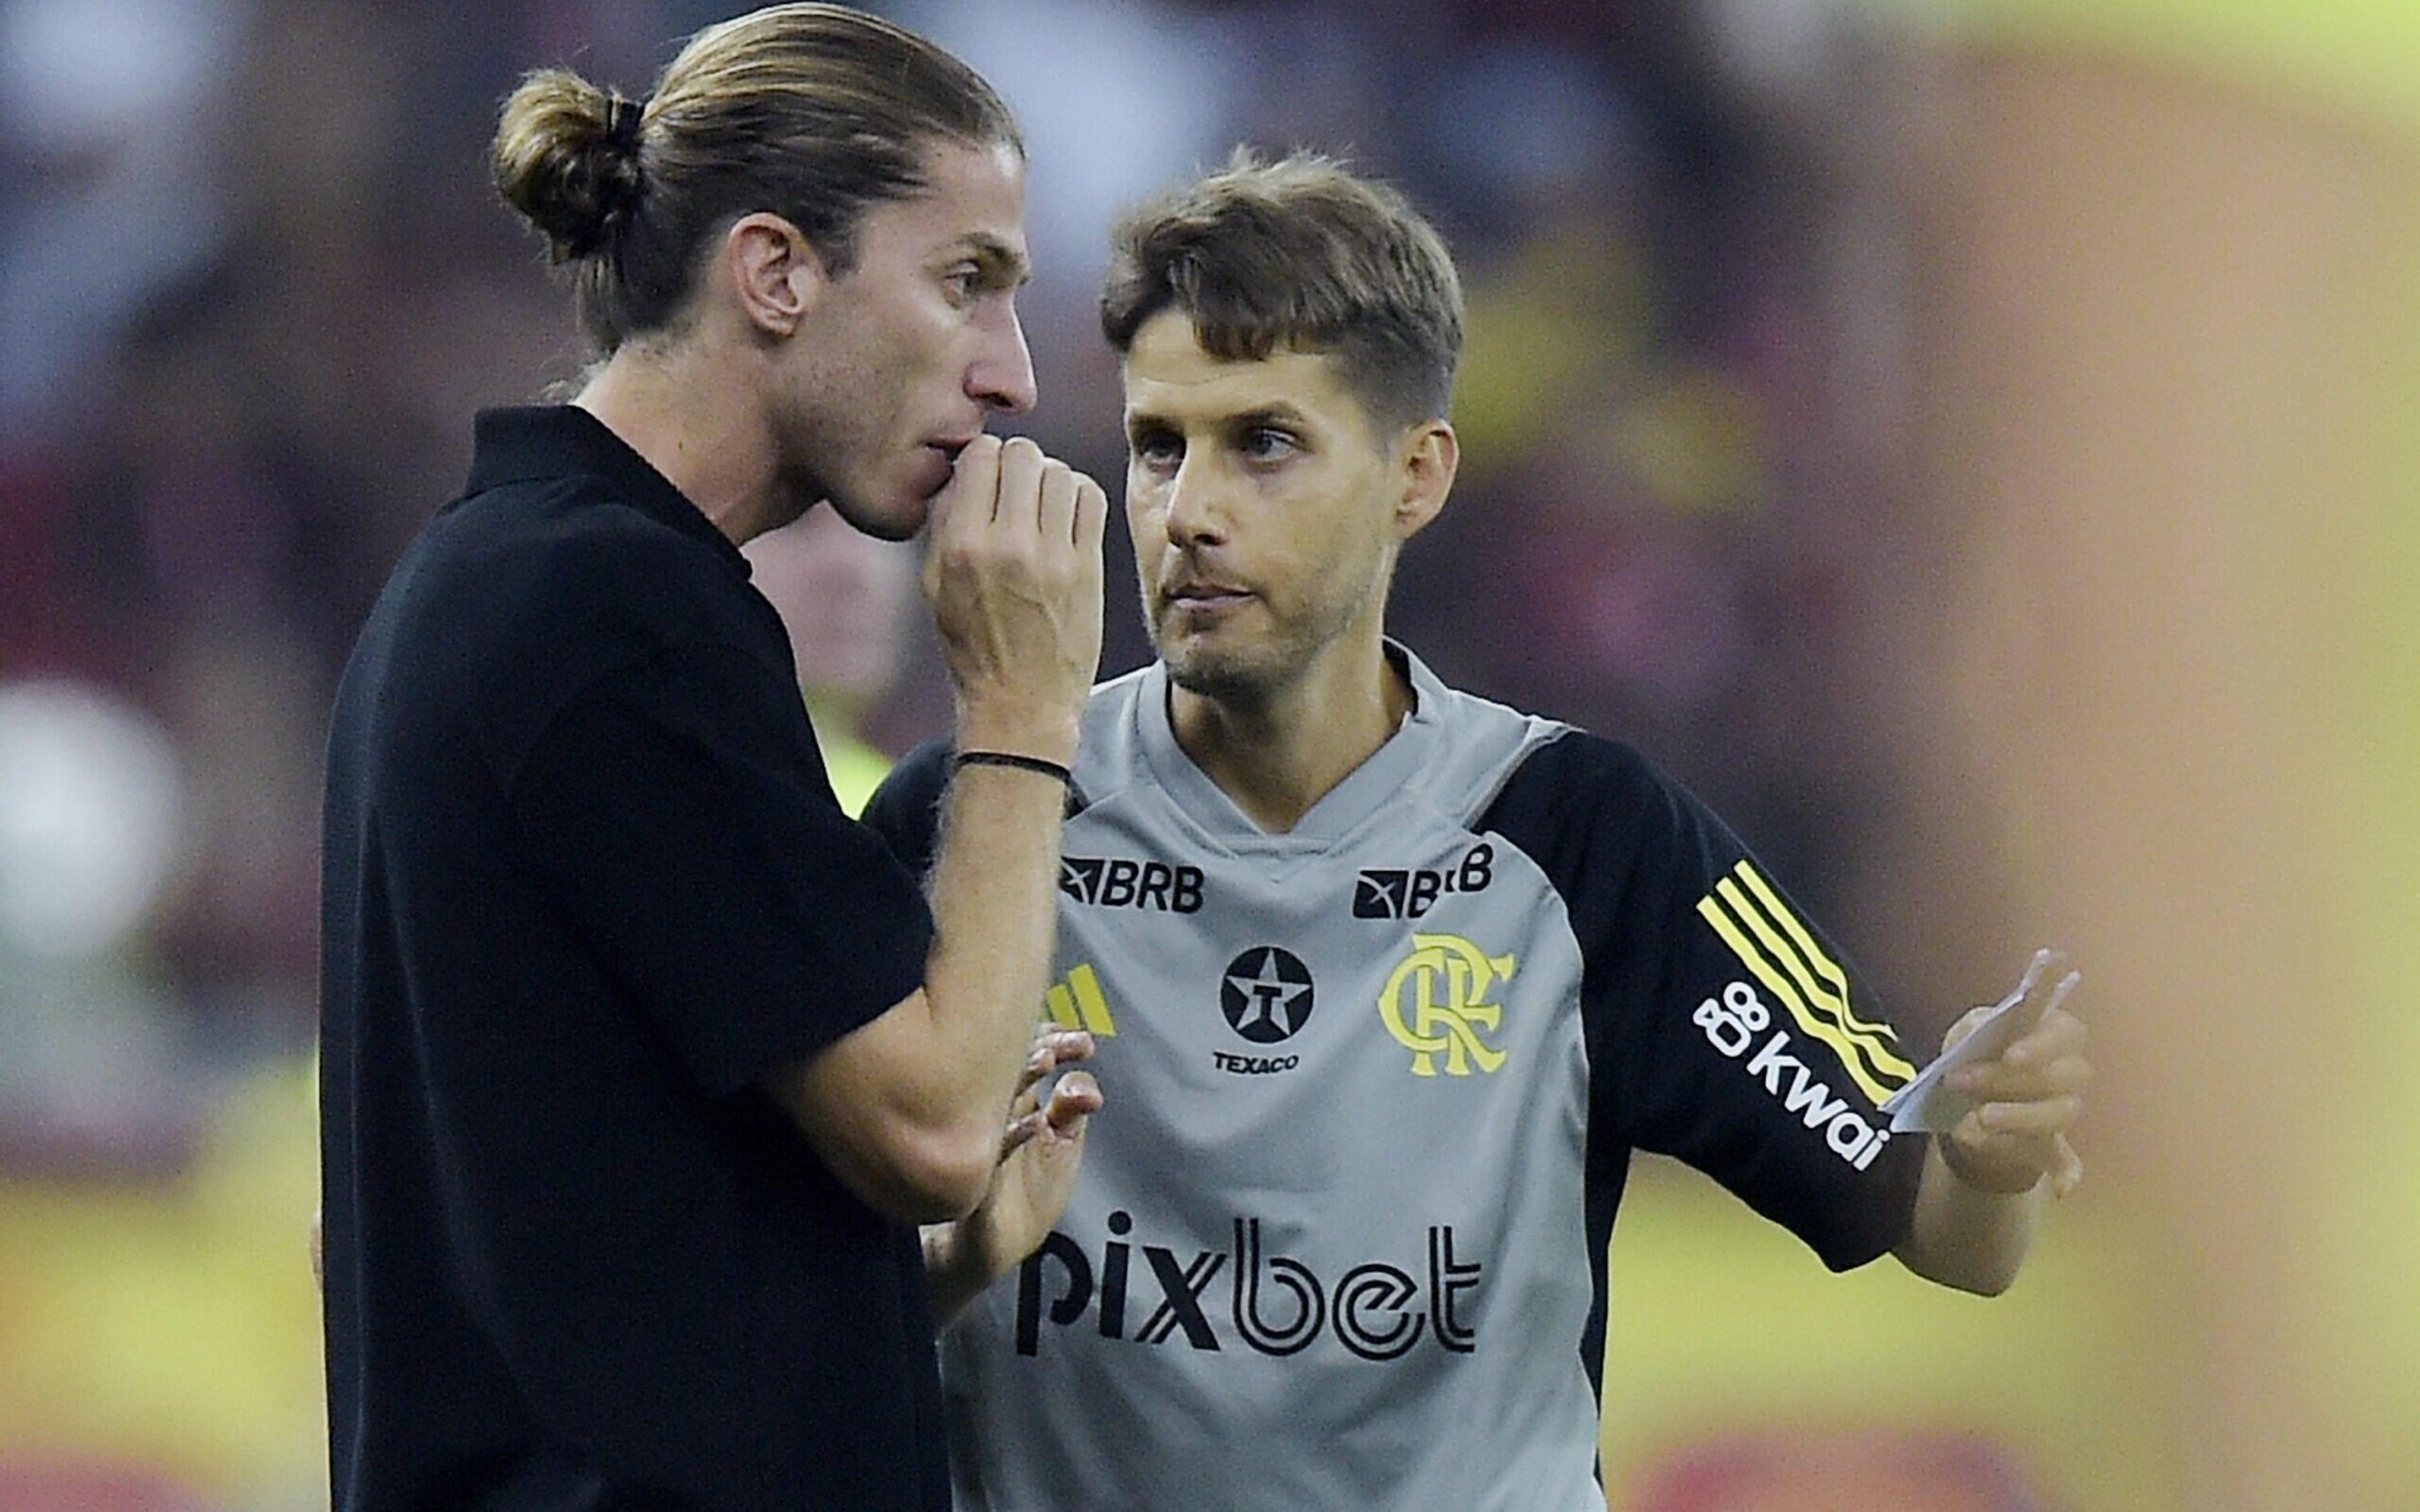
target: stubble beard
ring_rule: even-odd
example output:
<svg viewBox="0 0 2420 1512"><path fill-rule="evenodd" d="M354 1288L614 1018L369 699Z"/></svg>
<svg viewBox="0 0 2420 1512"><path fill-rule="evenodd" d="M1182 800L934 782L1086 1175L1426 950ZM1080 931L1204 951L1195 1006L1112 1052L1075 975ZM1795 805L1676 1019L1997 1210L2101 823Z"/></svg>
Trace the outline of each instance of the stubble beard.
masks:
<svg viewBox="0 0 2420 1512"><path fill-rule="evenodd" d="M1185 640L1166 630L1166 617L1154 615L1149 588L1144 589L1144 618L1155 650L1176 687L1233 709L1264 708L1302 675L1320 651L1344 634L1370 602L1375 584L1352 600L1341 595L1310 607L1306 613L1286 616L1264 599L1259 607L1274 623L1270 635L1227 646Z"/></svg>

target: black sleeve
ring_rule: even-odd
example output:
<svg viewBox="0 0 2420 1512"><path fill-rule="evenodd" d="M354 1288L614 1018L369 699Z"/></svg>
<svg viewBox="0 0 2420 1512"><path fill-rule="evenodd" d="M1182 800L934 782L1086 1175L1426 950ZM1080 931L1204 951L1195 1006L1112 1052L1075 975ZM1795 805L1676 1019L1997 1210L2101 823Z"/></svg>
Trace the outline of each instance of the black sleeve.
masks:
<svg viewBox="0 0 2420 1512"><path fill-rule="evenodd" d="M948 783L949 742L936 739L920 745L893 767L865 805L862 820L880 836L902 865L912 874L923 878L930 872L938 849L940 805Z"/></svg>
<svg viewBox="0 0 2420 1512"><path fill-rule="evenodd" d="M1914 1076L1916 1066L1833 945L1710 810L1628 748L1576 733L1544 747L1523 764L1490 811L1489 825L1541 863L1564 900L1584 953L1583 1008L1591 1068L1590 1172L1619 1145L1672 1155L1706 1173L1765 1215L1792 1229L1836 1270L1866 1263L1905 1237L1926 1142L1919 1134L1891 1139L1876 1104Z"/></svg>
<svg viewBox="0 0 2420 1512"><path fill-rule="evenodd" d="M662 1027L696 1081L711 1096L726 1095L799 1063L920 988L933 929L921 887L871 830L846 818L833 797L796 691L740 648L704 641L677 646L597 684L546 723L511 780L511 803L534 870L597 956Z"/></svg>

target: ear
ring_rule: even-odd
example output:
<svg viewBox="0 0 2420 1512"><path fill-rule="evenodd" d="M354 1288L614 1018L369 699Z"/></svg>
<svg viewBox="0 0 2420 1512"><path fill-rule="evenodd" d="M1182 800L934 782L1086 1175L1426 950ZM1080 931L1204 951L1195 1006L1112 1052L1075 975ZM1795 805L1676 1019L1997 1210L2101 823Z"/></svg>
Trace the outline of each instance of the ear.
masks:
<svg viewBox="0 0 2420 1512"><path fill-rule="evenodd" d="M754 212L737 221L726 234L721 257L741 314L752 329L771 337L785 338L793 334L830 284L830 273L818 254L796 226L785 218L768 212Z"/></svg>
<svg viewBox="0 0 2420 1512"><path fill-rule="evenodd" d="M1392 515L1397 542L1407 541L1431 522L1443 508L1457 472L1459 454L1457 436L1449 423L1438 418L1415 424L1404 431L1397 452L1401 488Z"/></svg>

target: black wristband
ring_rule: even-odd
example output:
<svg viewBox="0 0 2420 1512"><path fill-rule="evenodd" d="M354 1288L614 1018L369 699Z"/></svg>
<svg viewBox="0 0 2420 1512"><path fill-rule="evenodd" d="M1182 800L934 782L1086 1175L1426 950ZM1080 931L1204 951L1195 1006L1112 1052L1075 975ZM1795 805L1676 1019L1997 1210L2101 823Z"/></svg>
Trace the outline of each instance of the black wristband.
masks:
<svg viewBox="0 0 2420 1512"><path fill-rule="evenodd" d="M955 752L951 761L953 771L970 765L994 765L1028 771L1049 777L1072 789L1072 772L1068 767L1046 759L1016 753L978 749Z"/></svg>

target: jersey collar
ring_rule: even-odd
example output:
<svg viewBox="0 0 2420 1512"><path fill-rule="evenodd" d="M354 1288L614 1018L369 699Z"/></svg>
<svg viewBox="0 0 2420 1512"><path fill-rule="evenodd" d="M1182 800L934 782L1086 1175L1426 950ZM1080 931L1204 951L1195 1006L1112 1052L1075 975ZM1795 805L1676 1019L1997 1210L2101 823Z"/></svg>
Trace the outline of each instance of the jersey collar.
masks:
<svg viewBox="0 0 2420 1512"><path fill-rule="evenodd" d="M749 574L749 561L708 517L644 458L592 413L575 405L496 408L480 411L474 419L474 452L465 495L509 484L573 477L592 478L603 484L618 500L669 527L717 544L744 577Z"/></svg>
<svg viewBox="0 0 2420 1512"><path fill-rule="evenodd" d="M1391 737L1309 810L1289 833L1264 833L1185 752L1174 736L1169 712L1170 683L1165 663L1156 662L1145 670L1135 706L1140 747L1152 776L1181 812L1208 836L1235 852L1266 853L1326 849L1370 822L1416 785L1438 743L1448 690L1416 656L1391 639L1384 642L1385 655L1408 677L1415 698L1414 706Z"/></svg>

